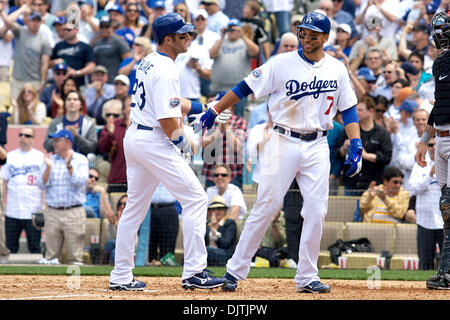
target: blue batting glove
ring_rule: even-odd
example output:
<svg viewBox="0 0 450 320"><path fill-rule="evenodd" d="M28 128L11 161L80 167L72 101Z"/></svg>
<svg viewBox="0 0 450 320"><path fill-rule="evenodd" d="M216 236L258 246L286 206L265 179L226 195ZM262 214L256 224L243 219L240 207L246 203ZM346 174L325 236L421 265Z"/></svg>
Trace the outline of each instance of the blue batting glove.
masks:
<svg viewBox="0 0 450 320"><path fill-rule="evenodd" d="M182 134L177 140L171 140L171 141L176 147L180 149L180 151L184 154L189 154L191 153L191 149L190 144L184 137Z"/></svg>
<svg viewBox="0 0 450 320"><path fill-rule="evenodd" d="M213 126L215 119L217 116L217 115L213 110L212 108L209 108L202 116L200 120L202 125L202 128L206 128L209 129Z"/></svg>
<svg viewBox="0 0 450 320"><path fill-rule="evenodd" d="M194 133L197 133L201 131L202 130L202 126L201 117L206 113L204 112L203 112L199 114L192 114L188 115L188 123L193 129Z"/></svg>
<svg viewBox="0 0 450 320"><path fill-rule="evenodd" d="M347 159L344 163L344 165L348 165L351 167L347 170L346 174L347 176L352 177L359 173L362 167L362 154L363 148L361 139L355 138L351 140L350 141L350 146L351 148L350 153Z"/></svg>

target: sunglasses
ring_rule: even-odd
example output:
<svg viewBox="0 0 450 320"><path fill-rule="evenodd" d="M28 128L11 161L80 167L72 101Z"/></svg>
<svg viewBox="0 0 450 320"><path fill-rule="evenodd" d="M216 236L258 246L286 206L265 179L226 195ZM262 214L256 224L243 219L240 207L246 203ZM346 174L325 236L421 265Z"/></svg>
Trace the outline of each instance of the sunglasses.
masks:
<svg viewBox="0 0 450 320"><path fill-rule="evenodd" d="M68 73L65 71L57 71L56 70L55 75L65 75Z"/></svg>
<svg viewBox="0 0 450 320"><path fill-rule="evenodd" d="M228 174L226 173L216 173L215 172L214 177L228 177Z"/></svg>
<svg viewBox="0 0 450 320"><path fill-rule="evenodd" d="M104 28L108 28L112 25L108 24L100 24L99 28L101 29Z"/></svg>
<svg viewBox="0 0 450 320"><path fill-rule="evenodd" d="M194 20L196 21L205 21L206 19L202 17L199 17Z"/></svg>
<svg viewBox="0 0 450 320"><path fill-rule="evenodd" d="M391 74L393 72L391 71L383 71L383 73L387 74Z"/></svg>
<svg viewBox="0 0 450 320"><path fill-rule="evenodd" d="M110 113L106 113L105 115L107 118L113 116L114 118L118 118L120 115L121 114Z"/></svg>
<svg viewBox="0 0 450 320"><path fill-rule="evenodd" d="M376 109L374 110L378 113L383 113L386 111L383 109Z"/></svg>
<svg viewBox="0 0 450 320"><path fill-rule="evenodd" d="M127 9L126 12L137 13L139 13L139 10L135 9Z"/></svg>
<svg viewBox="0 0 450 320"><path fill-rule="evenodd" d="M113 84L116 85L125 86L126 84L122 82L118 81Z"/></svg>
<svg viewBox="0 0 450 320"><path fill-rule="evenodd" d="M99 179L100 178L91 174L89 174L89 179L90 179L94 178L97 182Z"/></svg>
<svg viewBox="0 0 450 320"><path fill-rule="evenodd" d="M428 143L428 145L427 143L428 147L434 147L435 145L435 143Z"/></svg>
<svg viewBox="0 0 450 320"><path fill-rule="evenodd" d="M30 134L20 133L19 132L19 137L23 137L30 138L34 137L34 136Z"/></svg>
<svg viewBox="0 0 450 320"><path fill-rule="evenodd" d="M399 185L403 182L400 180L391 180L391 183L398 185Z"/></svg>

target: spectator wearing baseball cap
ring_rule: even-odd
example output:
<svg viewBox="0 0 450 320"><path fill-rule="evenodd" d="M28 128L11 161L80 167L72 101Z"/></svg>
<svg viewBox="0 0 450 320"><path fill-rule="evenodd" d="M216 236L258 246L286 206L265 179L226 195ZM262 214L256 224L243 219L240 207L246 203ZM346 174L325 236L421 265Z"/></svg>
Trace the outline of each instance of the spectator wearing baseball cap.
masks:
<svg viewBox="0 0 450 320"><path fill-rule="evenodd" d="M94 53L94 59L97 65L102 65L106 67L108 71L108 82L111 83L117 74L121 63L124 59L132 56L130 46L124 38L116 35L110 17L107 18L103 17L100 20L100 28L99 37L93 42L92 46Z"/></svg>
<svg viewBox="0 0 450 320"><path fill-rule="evenodd" d="M218 0L203 0L199 3L202 4L208 14L208 19L207 28L212 31L220 35L223 28L226 28L230 18L220 9Z"/></svg>
<svg viewBox="0 0 450 320"><path fill-rule="evenodd" d="M40 32L42 25L42 21L40 13L36 12L31 12L28 19L25 21L25 25L21 25L16 21L20 15L27 13L28 6L24 5L4 18L4 24L9 26L9 28L14 35L14 45L12 58L13 68L9 83L10 85L10 97L16 99L22 87L27 83L31 83L36 90L40 91L45 87L47 80L47 71L49 62L49 58L51 54L51 32L48 36L43 36ZM3 52L0 54L7 54Z"/></svg>
<svg viewBox="0 0 450 320"><path fill-rule="evenodd" d="M400 111L400 118L398 123L394 122L390 122L392 127L390 130L392 139L393 150L391 163L388 165L398 167L404 175L404 186L407 188L409 178L414 162L416 150L416 143L418 140L418 134L416 126L414 124L412 116L414 112L419 107L418 103L414 100L407 98L401 104L399 109Z"/></svg>
<svg viewBox="0 0 450 320"><path fill-rule="evenodd" d="M236 240L237 230L236 222L232 219L228 218L227 213L228 207L223 196L217 195L211 201L208 207L208 219L205 236L205 242L208 255L208 265L213 266L224 266L233 253L234 253Z"/></svg>
<svg viewBox="0 0 450 320"><path fill-rule="evenodd" d="M108 76L109 77L107 68L102 65L97 65L94 69L91 75L91 83L86 89L84 93L86 100L88 115L101 121L101 108L104 103L109 100L114 98L115 94L115 87L113 83L114 77L110 84L108 80Z"/></svg>
<svg viewBox="0 0 450 320"><path fill-rule="evenodd" d="M363 67L357 70L356 76L354 73L350 73L350 77L352 82L359 101L363 99L368 95L373 93L375 89L375 84L377 79L374 74L372 70L366 67Z"/></svg>
<svg viewBox="0 0 450 320"><path fill-rule="evenodd" d="M51 117L51 113L52 99L53 94L59 94L62 90L62 86L64 82L68 77L67 72L68 68L67 64L63 63L59 63L54 65L53 70L53 80L50 85L47 85L41 92L39 100L46 105L47 115L49 117Z"/></svg>
<svg viewBox="0 0 450 320"><path fill-rule="evenodd" d="M425 55L427 54L428 48L430 45L430 41L431 29L427 24L421 23L413 27L411 24L408 24L403 28L398 46L398 51L401 58L408 59L413 51L418 51ZM408 43L407 39L408 35L412 33L412 41Z"/></svg>
<svg viewBox="0 0 450 320"><path fill-rule="evenodd" d="M57 43L52 50L51 61L51 65L62 63L66 63L68 67L67 71L69 76L74 78L78 87L80 88L86 85L85 76L89 75L95 66L94 55L92 48L86 41L86 39L80 39L78 32L79 24L67 23L63 25L63 40Z"/></svg>
<svg viewBox="0 0 450 320"><path fill-rule="evenodd" d="M65 246L67 253L67 264L83 264L84 232L85 234L86 214L82 205L86 199L86 183L88 179L89 163L86 156L73 150L75 138L70 129L61 128L49 134L48 138L51 142L54 154L48 153L44 159L44 163L40 168L36 184L45 192L45 200L47 207L45 211L45 229L46 245L45 256L38 262L44 264L58 264L62 263L61 247Z"/></svg>
<svg viewBox="0 0 450 320"><path fill-rule="evenodd" d="M238 83L243 78L250 73L252 65L250 60L259 55L260 49L258 45L250 39L248 33L244 32L239 19L230 19L221 31L221 38L211 48L209 52L211 57L214 61L211 71L211 91L216 93L220 91L228 91L233 87L232 83ZM239 117L244 117L244 109L247 99L245 98L237 103L234 108L234 114Z"/></svg>
<svg viewBox="0 0 450 320"><path fill-rule="evenodd" d="M348 24L344 23L340 23L342 24L339 24L336 30L336 39L335 43L339 49L340 50L348 57L349 57L352 48L351 33L352 32L351 28Z"/></svg>

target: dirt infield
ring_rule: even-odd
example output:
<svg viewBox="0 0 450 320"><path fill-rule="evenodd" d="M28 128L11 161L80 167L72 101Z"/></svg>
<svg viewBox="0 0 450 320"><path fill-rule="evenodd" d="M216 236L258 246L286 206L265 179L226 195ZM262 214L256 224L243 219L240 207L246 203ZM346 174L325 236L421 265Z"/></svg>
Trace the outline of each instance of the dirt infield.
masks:
<svg viewBox="0 0 450 320"><path fill-rule="evenodd" d="M2 275L0 279L0 299L9 300L450 300L450 291L427 290L424 282L398 281L387 281L373 282L354 280L322 280L332 286L332 291L328 294L300 294L295 292L295 281L288 279L250 279L240 282L238 290L233 293L223 292L219 289L209 290L185 290L181 288L181 279L176 277L139 277L139 280L146 281L147 289L142 292L119 292L107 290L109 277L105 276L66 276Z"/></svg>

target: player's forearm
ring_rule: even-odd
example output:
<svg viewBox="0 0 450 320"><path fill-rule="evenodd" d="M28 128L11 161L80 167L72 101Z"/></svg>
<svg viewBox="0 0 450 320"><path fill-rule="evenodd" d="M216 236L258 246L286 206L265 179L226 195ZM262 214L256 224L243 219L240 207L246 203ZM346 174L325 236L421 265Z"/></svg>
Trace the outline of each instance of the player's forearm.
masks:
<svg viewBox="0 0 450 320"><path fill-rule="evenodd" d="M215 107L219 114L226 109L234 105L240 101L240 98L231 90L227 92L224 97L221 98L219 102L215 105Z"/></svg>
<svg viewBox="0 0 450 320"><path fill-rule="evenodd" d="M163 131L170 140L175 140L177 139L181 136L183 131L180 127L179 121L178 118L168 118L164 119L160 119L159 122Z"/></svg>
<svg viewBox="0 0 450 320"><path fill-rule="evenodd" d="M350 140L355 139L355 138L360 139L360 130L359 123L354 122L350 122L352 123L348 123L345 127L345 130L347 135Z"/></svg>

